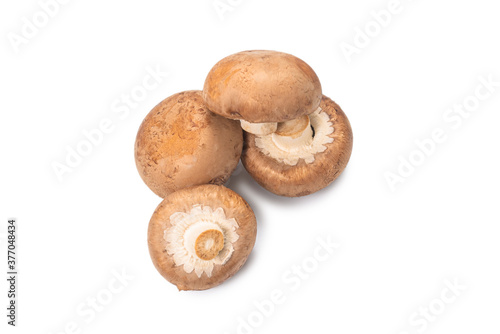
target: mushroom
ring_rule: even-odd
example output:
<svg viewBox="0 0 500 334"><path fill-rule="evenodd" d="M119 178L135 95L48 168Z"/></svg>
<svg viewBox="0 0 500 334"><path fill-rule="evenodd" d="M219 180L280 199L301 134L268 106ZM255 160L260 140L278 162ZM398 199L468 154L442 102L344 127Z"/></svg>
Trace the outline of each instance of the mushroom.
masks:
<svg viewBox="0 0 500 334"><path fill-rule="evenodd" d="M244 149L242 156L243 165L252 177L264 188L275 194L290 197L304 196L315 192L325 187L331 183L340 175L347 165L352 151L353 141L353 136L350 124L348 119L340 107L328 97L323 96L319 109L308 117L309 123L304 117L286 125L279 125L275 133L263 136L245 133Z"/></svg>
<svg viewBox="0 0 500 334"><path fill-rule="evenodd" d="M149 223L148 236L149 251L154 265L161 275L180 290L203 290L215 287L234 275L245 263L254 245L256 237L256 220L253 211L243 198L231 190L223 186L211 185L202 185L180 190L169 195L162 201L155 211Z"/></svg>
<svg viewBox="0 0 500 334"><path fill-rule="evenodd" d="M212 68L207 77L204 85L203 96L210 110L227 118L240 120L242 128L247 132L258 135L267 135L273 133L280 127L277 123L301 119L317 110L321 101L322 93L320 81L312 68L300 59L292 55L274 51L256 50L240 52L222 59ZM294 123L283 127L293 127Z"/></svg>
<svg viewBox="0 0 500 334"><path fill-rule="evenodd" d="M152 191L162 198L173 192L186 187L203 184L222 184L226 182L238 164L242 150L243 142L242 130L238 122L214 114L208 109L203 100L201 91L186 91L171 96L160 103L146 116L139 129L135 144L135 160L138 171L144 181Z"/></svg>

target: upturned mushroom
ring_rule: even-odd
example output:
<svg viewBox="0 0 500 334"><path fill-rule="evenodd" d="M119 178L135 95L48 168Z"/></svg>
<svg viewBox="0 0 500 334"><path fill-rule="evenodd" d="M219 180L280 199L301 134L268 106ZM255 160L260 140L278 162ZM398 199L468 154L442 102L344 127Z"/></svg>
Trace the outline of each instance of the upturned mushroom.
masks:
<svg viewBox="0 0 500 334"><path fill-rule="evenodd" d="M245 263L254 245L256 237L256 220L253 211L243 198L231 190L222 186L210 185L203 185L194 187L182 189L167 196L156 209L149 223L148 236L149 251L154 265L161 275L180 290L203 290L215 287L234 275Z"/></svg>
<svg viewBox="0 0 500 334"><path fill-rule="evenodd" d="M323 97L319 109L312 114L308 116L309 121L304 118L291 122L279 124L276 132L262 136L246 133L242 158L243 165L252 177L264 188L275 194L290 197L304 196L315 192L327 186L337 178L345 168L350 158L353 144L353 136L351 127L348 119L340 107L329 98Z"/></svg>
<svg viewBox="0 0 500 334"><path fill-rule="evenodd" d="M201 91L186 91L171 96L160 103L146 116L139 129L135 144L135 159L137 168L143 180L152 191L162 198L173 192L186 187L204 184L213 184L220 185L226 182L236 167L240 158L243 144L242 130L238 122L214 114L208 109L203 100Z"/></svg>
<svg viewBox="0 0 500 334"><path fill-rule="evenodd" d="M275 132L278 127L277 123L291 121L293 125L284 125L285 127L294 126L296 120L302 120L299 122L308 122L307 116L318 109L322 95L322 90L320 82L316 74L310 66L300 59L292 55L274 51L256 50L240 52L222 59L212 68L207 77L204 85L203 96L210 110L224 117L241 121L242 128L247 132L258 135L267 135Z"/></svg>

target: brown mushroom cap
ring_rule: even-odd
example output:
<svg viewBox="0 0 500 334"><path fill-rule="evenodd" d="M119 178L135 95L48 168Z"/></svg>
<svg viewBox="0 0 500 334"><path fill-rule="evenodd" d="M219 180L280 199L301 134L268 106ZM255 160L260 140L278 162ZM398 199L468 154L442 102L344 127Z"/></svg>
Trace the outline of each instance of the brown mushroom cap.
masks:
<svg viewBox="0 0 500 334"><path fill-rule="evenodd" d="M224 184L237 166L241 154L243 142L242 129L238 122L211 113L204 103L201 91L186 91L172 96L162 101L146 116L139 129L135 145L135 159L137 168L142 178L149 188L159 196L164 197L170 193L186 187L202 184Z"/></svg>
<svg viewBox="0 0 500 334"><path fill-rule="evenodd" d="M236 193L229 189L222 186L210 185L203 185L180 190L167 196L156 209L149 223L148 236L148 242L150 255L155 266L162 276L181 290L203 290L215 287L234 275L244 264L252 250L256 239L256 231L257 227L254 213L246 201ZM195 272L187 273L182 266L176 266L173 257L166 252L167 243L164 237L164 231L171 227L170 218L173 213L178 212L188 213L194 205L208 206L213 209L222 208L227 218L234 218L239 226L236 230L239 237L237 241L233 244L234 250L228 261L222 265L215 265L210 277L204 274L198 277Z"/></svg>
<svg viewBox="0 0 500 334"><path fill-rule="evenodd" d="M329 185L340 175L345 168L351 155L353 143L353 135L349 121L340 107L332 100L324 96L320 106L325 113L329 116L334 128L334 132L328 136L334 138L333 142L325 145L327 149L323 152L315 154L315 162L308 164L302 159L294 166L284 164L264 154L255 144L256 135L244 133L245 140L242 158L243 165L249 173L262 187L275 194L290 197L304 196L315 192Z"/></svg>
<svg viewBox="0 0 500 334"><path fill-rule="evenodd" d="M242 119L251 123L281 122L297 118L315 111L320 104L322 93L320 81L312 68L299 58L289 54L273 51L244 51L227 57L218 62L209 73L205 82L203 93L206 103L213 112L225 117L233 119Z"/></svg>

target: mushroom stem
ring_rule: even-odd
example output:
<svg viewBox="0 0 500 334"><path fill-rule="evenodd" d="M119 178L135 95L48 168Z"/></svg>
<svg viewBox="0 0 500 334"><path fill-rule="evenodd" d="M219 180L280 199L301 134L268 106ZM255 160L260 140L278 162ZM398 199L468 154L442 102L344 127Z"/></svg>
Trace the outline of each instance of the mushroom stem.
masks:
<svg viewBox="0 0 500 334"><path fill-rule="evenodd" d="M254 123L248 122L242 119L240 121L241 123L241 127L247 132L251 133L255 135L268 135L275 132L277 129L278 125L279 124L274 122L268 123Z"/></svg>
<svg viewBox="0 0 500 334"><path fill-rule="evenodd" d="M184 235L184 245L186 250L192 255L202 260L208 261L216 257L222 249L224 245L224 237L222 231L218 225L210 222L201 221L193 225L187 229Z"/></svg>
<svg viewBox="0 0 500 334"><path fill-rule="evenodd" d="M312 130L309 116L305 115L301 117L290 121L278 123L276 132L272 133L272 139L275 145L280 149L289 152L295 152L301 150L306 146L312 145L313 137L313 130Z"/></svg>
<svg viewBox="0 0 500 334"><path fill-rule="evenodd" d="M201 259L207 261L214 259L224 247L224 238L223 233L219 230L212 229L210 230L206 230L198 236L195 243L195 247L196 255Z"/></svg>

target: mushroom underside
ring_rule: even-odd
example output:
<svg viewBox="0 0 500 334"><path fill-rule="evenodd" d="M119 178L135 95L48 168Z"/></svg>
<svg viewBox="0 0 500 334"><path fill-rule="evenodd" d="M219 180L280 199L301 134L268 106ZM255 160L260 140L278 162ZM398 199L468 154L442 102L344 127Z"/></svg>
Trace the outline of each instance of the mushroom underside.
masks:
<svg viewBox="0 0 500 334"><path fill-rule="evenodd" d="M256 220L252 210L242 197L231 190L222 186L210 185L203 185L180 190L167 196L158 207L153 215L149 224L148 235L149 250L153 263L162 276L182 290L203 290L215 287L234 275L246 261L254 245L256 236ZM190 258L194 253L195 261Z"/></svg>
<svg viewBox="0 0 500 334"><path fill-rule="evenodd" d="M290 161L291 152L277 149L274 156L266 149L262 142L267 142L269 146L273 146L272 138L259 136L248 133L244 134L245 139L242 160L244 166L251 176L263 187L273 193L281 196L294 197L304 196L315 192L329 185L340 175L345 168L350 158L353 144L353 136L350 124L345 114L337 104L327 97L323 97L320 107L321 111L332 125L333 131L329 131L327 125L322 128L314 126L311 116L312 131L310 135L314 137L314 141L324 138L323 144L324 148L312 155L300 158L294 157Z"/></svg>

